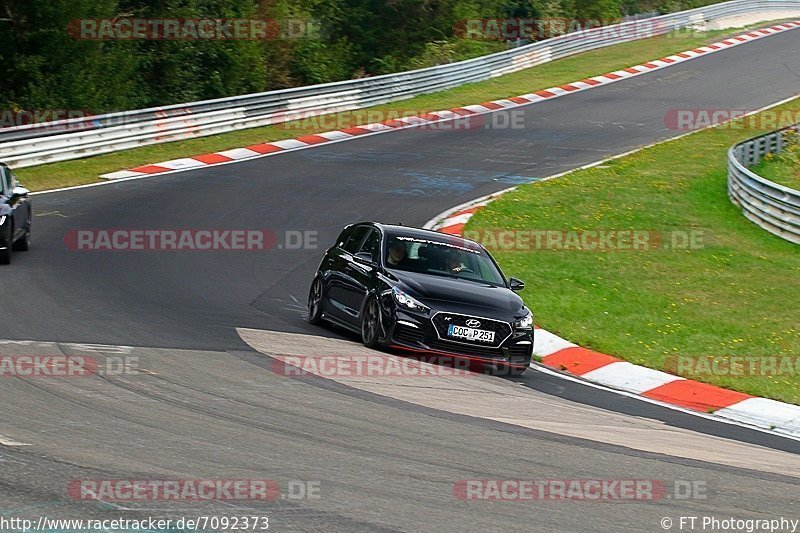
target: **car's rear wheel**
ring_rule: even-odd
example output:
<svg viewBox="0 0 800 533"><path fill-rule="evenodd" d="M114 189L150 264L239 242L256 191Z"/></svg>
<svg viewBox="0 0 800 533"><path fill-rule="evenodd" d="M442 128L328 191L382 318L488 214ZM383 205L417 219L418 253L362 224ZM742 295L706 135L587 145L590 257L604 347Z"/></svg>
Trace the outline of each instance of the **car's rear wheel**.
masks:
<svg viewBox="0 0 800 533"><path fill-rule="evenodd" d="M311 325L320 325L323 321L322 317L323 311L323 290L321 278L315 278L310 290L308 304L308 320Z"/></svg>
<svg viewBox="0 0 800 533"><path fill-rule="evenodd" d="M380 312L378 302L375 297L369 297L364 307L361 326L362 337L362 341L365 346L371 348L377 347L379 343L380 323Z"/></svg>
<svg viewBox="0 0 800 533"><path fill-rule="evenodd" d="M6 265L10 264L11 260L11 246L8 242L4 249L0 249L0 265Z"/></svg>

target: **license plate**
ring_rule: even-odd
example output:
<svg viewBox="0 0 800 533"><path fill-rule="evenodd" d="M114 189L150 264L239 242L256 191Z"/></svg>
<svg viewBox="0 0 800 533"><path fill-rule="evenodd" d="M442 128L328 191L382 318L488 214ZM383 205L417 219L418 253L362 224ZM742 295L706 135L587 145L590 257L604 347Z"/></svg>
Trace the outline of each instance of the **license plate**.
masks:
<svg viewBox="0 0 800 533"><path fill-rule="evenodd" d="M448 328L448 336L453 337L475 341L488 342L494 342L495 332L491 331L459 326L452 324L450 324Z"/></svg>

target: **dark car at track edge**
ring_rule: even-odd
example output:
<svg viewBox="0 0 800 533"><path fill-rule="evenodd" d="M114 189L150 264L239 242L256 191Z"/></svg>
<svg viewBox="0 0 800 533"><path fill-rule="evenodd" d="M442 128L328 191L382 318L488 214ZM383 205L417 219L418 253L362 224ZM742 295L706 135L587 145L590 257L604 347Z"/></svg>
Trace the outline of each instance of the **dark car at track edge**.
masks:
<svg viewBox="0 0 800 533"><path fill-rule="evenodd" d="M498 374L521 376L530 365L533 348L533 315L516 293L524 288L524 283L514 278L506 278L496 262L484 247L473 241L428 230L367 222L347 226L332 247L326 251L312 282L308 303L308 320L313 324L328 322L360 334L364 346L396 348L424 354L467 359L481 363Z"/></svg>
<svg viewBox="0 0 800 533"><path fill-rule="evenodd" d="M14 173L7 165L0 163L0 264L6 265L10 263L12 250L19 251L28 251L31 244L31 233L32 207L29 198L29 190L20 185Z"/></svg>

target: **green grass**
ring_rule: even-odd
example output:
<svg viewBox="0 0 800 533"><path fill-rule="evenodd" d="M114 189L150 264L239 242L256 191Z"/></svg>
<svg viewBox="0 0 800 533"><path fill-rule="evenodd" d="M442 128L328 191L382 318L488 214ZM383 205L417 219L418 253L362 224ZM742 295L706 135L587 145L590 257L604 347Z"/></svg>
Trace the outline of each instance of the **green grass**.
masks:
<svg viewBox="0 0 800 533"><path fill-rule="evenodd" d="M404 115L411 115L519 95L605 73L700 46L746 30L737 29L693 34L682 32L618 45L570 57L486 81L462 86L457 88L371 108L362 112L325 118L324 128L315 123L302 124L296 123L249 129L213 136L150 146L82 159L19 169L17 173L21 181L32 190L43 190L102 181L99 175L151 163L235 148L258 143L280 140L369 122L366 113L385 117L392 112ZM766 22L755 26L767 26Z"/></svg>
<svg viewBox="0 0 800 533"><path fill-rule="evenodd" d="M800 141L796 133L781 154L775 155L770 154L758 165L751 168L755 173L769 180L796 190L800 190Z"/></svg>
<svg viewBox="0 0 800 533"><path fill-rule="evenodd" d="M499 251L495 253L507 274L527 280L529 288L522 294L541 325L577 344L645 366L670 370L670 356L709 357L724 361L731 356L800 356L800 323L797 310L800 299L800 247L774 236L748 221L729 200L726 191L726 151L732 144L761 133L720 127L665 143L597 167L539 183L526 185L490 204L468 222L467 232L500 228L559 230L647 230L659 232L703 232L703 246L693 249L600 252L582 251ZM795 373L772 376L688 376L732 389L800 404L800 368ZM797 101L781 107L791 108Z"/></svg>

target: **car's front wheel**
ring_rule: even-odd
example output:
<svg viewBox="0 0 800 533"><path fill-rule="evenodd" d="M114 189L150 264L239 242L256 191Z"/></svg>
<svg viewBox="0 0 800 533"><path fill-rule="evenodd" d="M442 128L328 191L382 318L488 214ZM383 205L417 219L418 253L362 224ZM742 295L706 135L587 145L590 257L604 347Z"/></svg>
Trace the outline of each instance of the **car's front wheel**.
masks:
<svg viewBox="0 0 800 533"><path fill-rule="evenodd" d="M509 371L508 375L512 377L519 377L526 373L528 369L528 367L509 367Z"/></svg>
<svg viewBox="0 0 800 533"><path fill-rule="evenodd" d="M323 321L322 317L323 311L323 289L321 280L318 276L312 284L309 295L308 306L308 320L311 325L320 325Z"/></svg>
<svg viewBox="0 0 800 533"><path fill-rule="evenodd" d="M20 238L13 244L13 250L18 251L27 251L30 249L31 241L31 222L29 217L26 227L25 234Z"/></svg>
<svg viewBox="0 0 800 533"><path fill-rule="evenodd" d="M380 312L377 298L370 296L363 309L361 327L362 341L365 346L371 348L377 347L379 343L380 325Z"/></svg>
<svg viewBox="0 0 800 533"><path fill-rule="evenodd" d="M528 369L527 366L492 365L491 365L487 369L489 374L500 377L519 377L525 374Z"/></svg>

